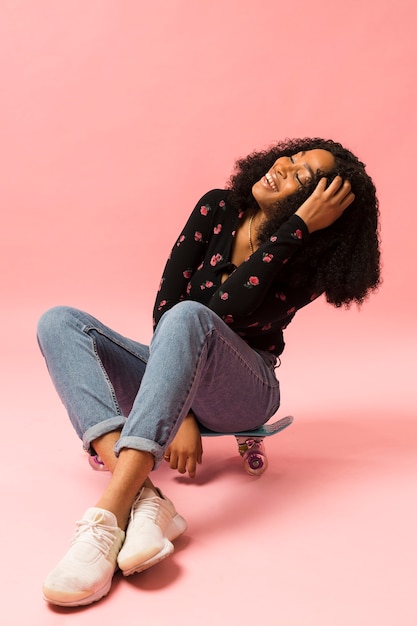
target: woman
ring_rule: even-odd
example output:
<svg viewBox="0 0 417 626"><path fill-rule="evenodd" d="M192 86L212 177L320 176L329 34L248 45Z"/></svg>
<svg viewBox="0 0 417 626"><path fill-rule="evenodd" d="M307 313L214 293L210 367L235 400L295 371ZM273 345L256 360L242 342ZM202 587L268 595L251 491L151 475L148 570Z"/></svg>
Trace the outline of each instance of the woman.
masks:
<svg viewBox="0 0 417 626"><path fill-rule="evenodd" d="M257 152L239 161L227 189L210 191L196 205L167 262L154 307L154 334L149 348L121 336L83 312L62 306L46 312L39 322L38 339L52 379L86 451L99 455L112 474L109 482L94 507L88 509L78 526L71 548L43 584L45 600L65 606L87 605L108 593L117 564L125 576L146 569L172 553L174 541L187 527L171 501L150 482L149 475L165 458L171 468L194 477L203 456L199 424L216 431L230 432L255 428L269 420L279 407L279 385L273 368L284 348L283 330L301 308L322 294L335 306L360 304L379 283L378 205L373 184L360 160L336 142L317 138L280 142L266 152Z"/></svg>

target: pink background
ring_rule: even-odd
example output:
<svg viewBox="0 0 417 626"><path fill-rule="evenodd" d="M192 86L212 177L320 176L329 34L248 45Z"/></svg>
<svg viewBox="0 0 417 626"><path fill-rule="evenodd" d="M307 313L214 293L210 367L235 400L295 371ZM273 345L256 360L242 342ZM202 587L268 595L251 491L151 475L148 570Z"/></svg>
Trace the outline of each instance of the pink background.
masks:
<svg viewBox="0 0 417 626"><path fill-rule="evenodd" d="M286 626L415 625L416 541L416 363L415 212L416 10L412 0L287 2L236 0L131 2L127 0L3 0L0 10L1 142L0 154L2 225L0 237L2 307L0 312L2 445L2 623L8 626L100 623L104 626L132 615L143 623L211 626L214 622L234 626L244 621ZM39 595L43 577L63 554L75 522L96 499L107 478L91 472L49 380L35 341L36 319L50 306L67 303L87 310L122 332L145 342L150 338L153 299L169 249L197 199L208 189L225 185L236 158L281 138L318 135L339 140L365 160L378 189L382 213L383 287L362 310L338 311L319 301L301 313L286 334L287 346L279 372L284 399L279 417L292 412L297 420L290 430L268 442L270 469L260 480L244 475L231 438L205 441L205 462L195 483L161 468L157 480L189 522L188 534L178 541L174 557L143 574L124 581L118 574L108 599L83 610L50 609Z"/></svg>

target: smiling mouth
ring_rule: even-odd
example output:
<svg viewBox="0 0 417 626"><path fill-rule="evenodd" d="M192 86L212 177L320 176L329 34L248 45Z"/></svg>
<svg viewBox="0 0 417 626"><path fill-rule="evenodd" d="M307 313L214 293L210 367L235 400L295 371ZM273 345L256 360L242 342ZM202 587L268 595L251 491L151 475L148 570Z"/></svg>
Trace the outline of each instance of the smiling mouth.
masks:
<svg viewBox="0 0 417 626"><path fill-rule="evenodd" d="M278 189L273 178L272 179L272 175L268 172L269 173L265 174L265 177L269 185L274 192L278 192Z"/></svg>

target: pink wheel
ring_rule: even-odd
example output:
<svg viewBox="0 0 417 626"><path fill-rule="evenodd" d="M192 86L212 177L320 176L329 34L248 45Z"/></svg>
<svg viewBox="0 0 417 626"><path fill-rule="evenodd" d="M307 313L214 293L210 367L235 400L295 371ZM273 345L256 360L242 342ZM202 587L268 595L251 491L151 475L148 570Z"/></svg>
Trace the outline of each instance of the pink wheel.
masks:
<svg viewBox="0 0 417 626"><path fill-rule="evenodd" d="M261 475L266 471L268 464L262 437L253 438L249 437L236 437L238 444L239 452L243 459L244 467L247 473L253 475Z"/></svg>
<svg viewBox="0 0 417 626"><path fill-rule="evenodd" d="M248 474L255 475L259 475L263 474L266 470L268 465L268 461L266 455L261 452L253 450L248 450L245 454L243 458L244 464L245 469Z"/></svg>
<svg viewBox="0 0 417 626"><path fill-rule="evenodd" d="M89 463L92 468L97 471L108 471L106 466L99 456L97 455L89 455L88 460L89 458Z"/></svg>

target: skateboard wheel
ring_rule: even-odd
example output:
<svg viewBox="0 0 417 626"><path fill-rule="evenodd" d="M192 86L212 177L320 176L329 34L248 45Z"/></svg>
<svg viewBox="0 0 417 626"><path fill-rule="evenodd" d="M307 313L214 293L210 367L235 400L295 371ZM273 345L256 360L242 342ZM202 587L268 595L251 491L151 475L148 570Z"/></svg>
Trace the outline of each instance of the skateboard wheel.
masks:
<svg viewBox="0 0 417 626"><path fill-rule="evenodd" d="M260 475L266 471L268 464L267 458L265 453L265 449L262 437L246 437L236 437L238 445L239 452L243 459L244 468L248 474L255 475Z"/></svg>
<svg viewBox="0 0 417 626"><path fill-rule="evenodd" d="M107 467L98 455L89 455L89 458L88 456L90 466L96 471L108 471Z"/></svg>
<svg viewBox="0 0 417 626"><path fill-rule="evenodd" d="M263 474L266 470L268 465L267 457L263 454L259 452L255 451L248 450L245 454L243 458L244 464L245 469L248 474L255 475L259 475Z"/></svg>

